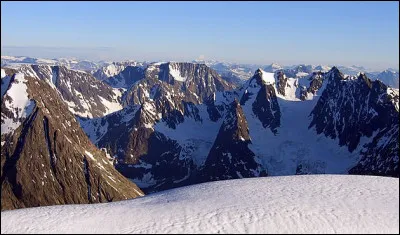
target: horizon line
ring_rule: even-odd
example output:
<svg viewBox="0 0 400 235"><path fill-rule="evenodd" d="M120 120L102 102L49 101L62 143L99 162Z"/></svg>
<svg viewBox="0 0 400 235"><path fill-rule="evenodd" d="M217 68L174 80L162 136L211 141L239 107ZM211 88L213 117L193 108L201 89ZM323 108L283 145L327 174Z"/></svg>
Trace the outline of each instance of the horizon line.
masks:
<svg viewBox="0 0 400 235"><path fill-rule="evenodd" d="M360 67L367 70L373 70L373 72L389 70L390 69L399 71L399 65L396 67L388 66L381 70L371 69L361 64L343 65L345 64L333 63L322 64L320 63L316 64L312 63L304 63L300 62L296 63L280 63L276 62L266 63L257 63L235 62L225 60L211 59L199 59L197 58L185 60L173 60L155 59L149 60L131 59L133 58L125 59L116 59L118 60L110 59L92 59L82 58L82 56L67 56L45 57L38 57L27 55L19 55L1 54L1 57L5 56L18 57L24 57L38 59L48 59L48 60L65 58L63 59L72 59L84 61L98 62L102 62L102 61L115 63L132 61L141 62L155 63L163 61L167 62L178 62L176 63L185 62L191 62L191 63L199 61L207 62L212 61L220 63L225 63L235 65L266 66L276 64L288 67L291 66L306 65L304 66L312 65L316 66L343 67ZM83 47L58 47L38 46L37 48L62 49L83 49L81 48L90 49L115 49L112 47L93 47L89 48ZM6 47L11 48L32 48L29 46L1 46L2 49Z"/></svg>

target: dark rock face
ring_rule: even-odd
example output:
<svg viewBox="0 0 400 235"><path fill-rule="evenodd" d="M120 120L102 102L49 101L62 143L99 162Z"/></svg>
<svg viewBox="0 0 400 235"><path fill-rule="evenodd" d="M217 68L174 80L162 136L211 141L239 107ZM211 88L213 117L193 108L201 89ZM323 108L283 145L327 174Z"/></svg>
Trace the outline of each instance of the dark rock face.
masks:
<svg viewBox="0 0 400 235"><path fill-rule="evenodd" d="M287 85L287 79L285 75L282 71L280 71L276 73L277 81L278 81L277 84L277 88L278 92L284 96L285 96L285 88Z"/></svg>
<svg viewBox="0 0 400 235"><path fill-rule="evenodd" d="M303 101L306 100L306 99L309 94L313 95L317 95L317 92L321 89L324 82L325 74L319 71L320 72L313 72L310 78L307 79L310 81L310 82L308 87L304 86L301 86L300 89L299 94L300 94L299 98Z"/></svg>
<svg viewBox="0 0 400 235"><path fill-rule="evenodd" d="M280 125L280 121L281 115L280 110L275 91L274 86L270 85L263 84L260 90L257 95L256 99L252 106L253 111L255 115L259 118L262 123L264 128L270 128L275 135L277 133L277 129Z"/></svg>
<svg viewBox="0 0 400 235"><path fill-rule="evenodd" d="M374 131L390 126L394 123L398 122L398 115L391 101L387 98L386 91L387 87L379 81L371 82L365 75L361 75L355 80L345 80L342 74L337 70L332 72L328 85L311 114L314 117L310 125L312 128L315 124L318 135L323 132L326 136L333 138L338 137L340 146L347 145L350 152L354 150L359 143L361 136L366 136L371 137Z"/></svg>
<svg viewBox="0 0 400 235"><path fill-rule="evenodd" d="M219 120L222 117L219 111L218 112L218 108L214 105L208 105L207 107L207 111L209 115L211 121L215 122Z"/></svg>
<svg viewBox="0 0 400 235"><path fill-rule="evenodd" d="M252 104L252 110L254 114L261 122L264 128L270 128L275 135L277 133L277 129L280 125L281 114L275 89L275 84L266 84L262 77L262 70L257 70L254 75L244 87L245 90L241 98L240 103L241 105L245 105L248 100L254 95L256 94L256 98ZM277 85L277 89L279 93L279 87L282 86L283 93L284 95L284 88L286 85L286 81L287 81L282 73L278 73L277 77L279 81Z"/></svg>
<svg viewBox="0 0 400 235"><path fill-rule="evenodd" d="M104 124L108 128L107 132L100 134L103 134L101 138L96 144L100 147L107 148L111 151L112 155L117 155L119 162L130 163L136 163L139 158L148 151L148 141L149 137L153 131L151 127L155 120L154 114L142 107L137 108L135 107L125 111L114 113L102 119L98 124L101 129Z"/></svg>
<svg viewBox="0 0 400 235"><path fill-rule="evenodd" d="M143 194L139 188L116 171L106 154L95 147L89 140L76 121L74 116L68 110L67 106L60 97L58 93L42 80L32 77L25 76L18 83L12 82L10 86L20 86L22 81L26 85L28 97L35 104L27 117L20 120L21 124L12 132L2 133L1 138L2 142L1 155L1 210L29 207L65 204L105 202L137 197ZM3 109L4 105L7 101L7 93L2 101L2 117L7 108Z"/></svg>
<svg viewBox="0 0 400 235"><path fill-rule="evenodd" d="M368 174L394 176L399 176L398 163L398 122L399 114L394 105L392 100L397 98L388 95L387 86L379 81L371 81L363 73L356 79L351 80L345 79L341 73L336 69L332 69L327 86L317 104L311 114L313 118L310 125L310 129L314 125L318 134L322 133L334 139L338 138L340 146L346 145L350 152L354 151L360 143L361 136L371 137L376 133L371 143L366 144L366 151L361 152L362 160L348 172L354 174Z"/></svg>
<svg viewBox="0 0 400 235"><path fill-rule="evenodd" d="M368 144L365 152L361 152L361 160L357 164L357 165L349 170L349 174L373 175L386 176L399 177L399 125L393 125L391 129L385 129L380 132L374 137L372 142Z"/></svg>
<svg viewBox="0 0 400 235"><path fill-rule="evenodd" d="M11 82L11 80L13 76L16 72L17 71L13 69L3 68L2 69L4 72L5 73L1 75L3 76L3 75L5 76L1 78L1 99L3 99L3 96L8 89Z"/></svg>
<svg viewBox="0 0 400 235"><path fill-rule="evenodd" d="M222 180L227 179L248 177L261 176L266 176L267 173L259 163L255 161L254 154L248 147L248 145L251 141L248 130L247 122L239 102L235 99L230 106L213 146L208 156L203 169L201 171L201 175L202 181Z"/></svg>
<svg viewBox="0 0 400 235"><path fill-rule="evenodd" d="M311 77L310 80L311 80L310 85L307 89L307 92L309 92L315 95L317 91L321 88L323 84L323 80L324 76L323 76L322 72L314 72Z"/></svg>
<svg viewBox="0 0 400 235"><path fill-rule="evenodd" d="M168 189L189 184L189 181L192 173L196 170L192 160L188 158L184 159L180 159L181 146L180 146L174 141L167 138L161 133L155 131L150 134L147 141L147 151L140 156L140 160L135 164L117 164L116 167L122 174L129 178L139 180L148 184L140 185L146 193ZM144 178L149 177L148 180Z"/></svg>
<svg viewBox="0 0 400 235"><path fill-rule="evenodd" d="M128 89L136 82L144 78L145 76L144 72L144 68L139 66L128 66L116 75L105 79L103 80L104 82L112 87L117 88L123 88Z"/></svg>

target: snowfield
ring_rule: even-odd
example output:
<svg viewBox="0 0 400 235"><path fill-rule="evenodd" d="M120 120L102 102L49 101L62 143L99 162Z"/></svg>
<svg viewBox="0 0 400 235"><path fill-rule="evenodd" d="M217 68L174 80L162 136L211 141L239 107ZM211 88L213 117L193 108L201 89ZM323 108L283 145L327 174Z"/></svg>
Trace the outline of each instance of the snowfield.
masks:
<svg viewBox="0 0 400 235"><path fill-rule="evenodd" d="M165 191L135 199L111 203L84 205L71 205L43 207L1 212L1 233L193 233L399 233L399 179L386 177L343 175L303 175L294 176L255 178L204 183Z"/></svg>

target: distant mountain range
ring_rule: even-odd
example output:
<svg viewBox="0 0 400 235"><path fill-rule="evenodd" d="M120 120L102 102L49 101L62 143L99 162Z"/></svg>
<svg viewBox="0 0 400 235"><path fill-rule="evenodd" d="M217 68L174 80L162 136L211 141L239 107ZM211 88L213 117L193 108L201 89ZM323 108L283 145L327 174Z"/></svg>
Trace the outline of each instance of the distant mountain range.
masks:
<svg viewBox="0 0 400 235"><path fill-rule="evenodd" d="M252 76L254 72L257 68L263 68L264 71L269 72L283 71L287 76L292 77L308 77L314 72L319 71L326 72L330 70L333 66L321 65L310 65L302 64L289 66L285 66L274 63L267 65L252 65L228 63L217 62L213 61L214 62L203 62L210 67L214 69L228 80L232 82L237 84L241 84ZM336 66L344 75L356 76L360 73L366 73L372 79L378 79L382 81L386 84L395 88L399 88L399 71L394 69L389 68L383 71L372 71L365 68L361 66Z"/></svg>
<svg viewBox="0 0 400 235"><path fill-rule="evenodd" d="M217 71L224 79L237 85L242 84L252 76L257 68L261 68L267 72L275 72L279 70L284 71L287 76L294 77L305 77L310 76L312 72L319 71L325 72L329 71L332 66L324 65L309 65L303 64L286 66L273 63L269 65L228 63L211 60L194 60L189 62L204 64ZM1 56L1 65L11 67L19 66L23 64L61 65L63 65L70 69L85 71L94 74L96 78L103 80L104 78L116 75L127 66L145 66L152 63L144 61L123 61L119 62L103 61L95 61L61 58L49 59L26 57L28 56ZM355 76L361 72L366 73L370 79L378 79L382 81L386 84L395 88L399 88L399 70L389 68L383 71L373 71L361 66L342 66L338 65L337 67L343 74Z"/></svg>

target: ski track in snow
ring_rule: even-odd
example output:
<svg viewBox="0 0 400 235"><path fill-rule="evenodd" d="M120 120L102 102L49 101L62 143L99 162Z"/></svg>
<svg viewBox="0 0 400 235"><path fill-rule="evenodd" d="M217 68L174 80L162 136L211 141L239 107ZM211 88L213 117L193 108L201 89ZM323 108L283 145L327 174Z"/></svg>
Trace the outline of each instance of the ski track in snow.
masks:
<svg viewBox="0 0 400 235"><path fill-rule="evenodd" d="M1 233L192 233L399 233L399 179L386 177L343 175L302 175L298 176L270 177L232 180L204 183L165 191L140 198L118 202L89 205L67 205L14 210L1 213Z"/></svg>

